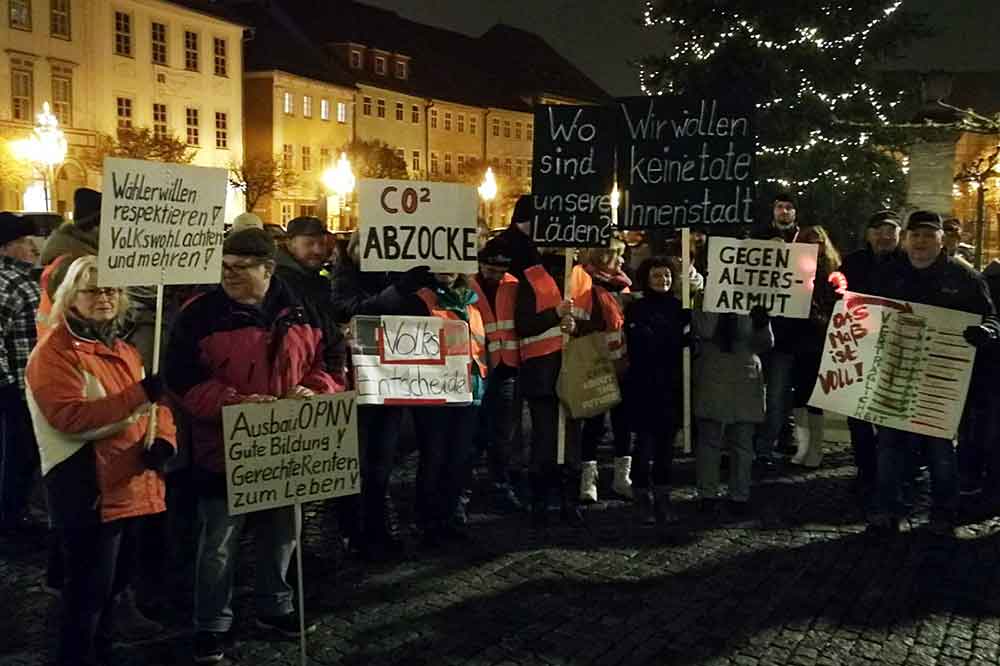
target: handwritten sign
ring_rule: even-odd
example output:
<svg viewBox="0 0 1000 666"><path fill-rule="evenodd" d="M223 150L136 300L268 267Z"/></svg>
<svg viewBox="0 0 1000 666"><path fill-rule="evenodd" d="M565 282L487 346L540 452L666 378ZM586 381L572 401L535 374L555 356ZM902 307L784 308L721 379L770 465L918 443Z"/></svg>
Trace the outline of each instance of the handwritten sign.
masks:
<svg viewBox="0 0 1000 666"><path fill-rule="evenodd" d="M469 326L464 322L431 317L359 317L351 319L352 361L359 404L461 405L472 403L472 388Z"/></svg>
<svg viewBox="0 0 1000 666"><path fill-rule="evenodd" d="M141 285L218 283L220 279L227 182L226 169L114 158L105 159L101 215L98 276L100 286L124 287Z"/></svg>
<svg viewBox="0 0 1000 666"><path fill-rule="evenodd" d="M728 94L717 98L658 96L621 99L617 103L617 180L622 196L617 219L621 228L638 230L720 224L749 224L753 222L755 137L752 124L753 106L745 96Z"/></svg>
<svg viewBox="0 0 1000 666"><path fill-rule="evenodd" d="M794 318L808 318L809 314L817 264L818 245L798 243L787 244L775 241L743 240L711 236L708 245L708 270L704 300L704 310L711 312L728 312L747 313L754 305L761 305L773 315Z"/></svg>
<svg viewBox="0 0 1000 666"><path fill-rule="evenodd" d="M223 409L228 508L231 516L305 502L360 493L360 470L358 452L356 396L353 392L336 394L318 396L304 400L282 400L270 403L250 403L228 406Z"/></svg>
<svg viewBox="0 0 1000 666"><path fill-rule="evenodd" d="M451 183L367 179L361 181L359 188L361 247L361 267L363 271L404 271L414 267L426 265L434 272L470 274L477 271L478 234L477 223L477 192L470 186Z"/></svg>
<svg viewBox="0 0 1000 666"><path fill-rule="evenodd" d="M964 327L980 323L980 316L943 308L874 297L848 292L837 305L828 328L821 367L809 404L814 406L891 428L948 439L956 435L967 396L976 350L964 341Z"/></svg>
<svg viewBox="0 0 1000 666"><path fill-rule="evenodd" d="M535 214L532 227L532 238L538 246L564 247L609 246L612 232L612 218L611 193L614 179L613 118L606 108L591 106L540 105L536 108L533 147L532 194Z"/></svg>

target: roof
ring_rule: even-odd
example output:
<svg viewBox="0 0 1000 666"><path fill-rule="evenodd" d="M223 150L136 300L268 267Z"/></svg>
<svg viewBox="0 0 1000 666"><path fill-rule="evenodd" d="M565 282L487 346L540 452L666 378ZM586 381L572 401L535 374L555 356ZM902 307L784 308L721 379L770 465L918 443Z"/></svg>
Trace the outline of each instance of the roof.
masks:
<svg viewBox="0 0 1000 666"><path fill-rule="evenodd" d="M479 38L405 19L394 12L347 0L284 0L280 3L263 0L229 0L228 5L256 27L255 38L245 46L248 71L280 69L307 77L349 85L366 84L406 94L464 104L530 112L532 98L546 94L584 101L601 101L609 98L606 93L537 35L504 25L495 26ZM337 44L353 43L412 58L406 80L374 74L370 69L350 70L336 56Z"/></svg>

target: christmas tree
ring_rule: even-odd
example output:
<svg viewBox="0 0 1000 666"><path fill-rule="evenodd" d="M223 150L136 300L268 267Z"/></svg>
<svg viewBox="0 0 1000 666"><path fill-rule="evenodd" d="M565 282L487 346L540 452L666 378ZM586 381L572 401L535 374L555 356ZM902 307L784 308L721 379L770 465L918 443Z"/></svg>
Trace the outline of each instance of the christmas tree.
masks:
<svg viewBox="0 0 1000 666"><path fill-rule="evenodd" d="M797 197L800 222L826 225L842 249L853 249L865 219L875 210L902 205L905 194L905 133L892 126L911 117L916 99L913 88L888 83L892 77L879 71L879 66L922 32L920 15L907 10L903 0L849 0L839 3L810 0L658 0L646 2L643 20L648 29L669 31L673 50L645 58L638 69L645 94L716 94L720 91L742 90L751 95L757 107L758 152L756 174L762 221L769 221L772 195L783 190Z"/></svg>

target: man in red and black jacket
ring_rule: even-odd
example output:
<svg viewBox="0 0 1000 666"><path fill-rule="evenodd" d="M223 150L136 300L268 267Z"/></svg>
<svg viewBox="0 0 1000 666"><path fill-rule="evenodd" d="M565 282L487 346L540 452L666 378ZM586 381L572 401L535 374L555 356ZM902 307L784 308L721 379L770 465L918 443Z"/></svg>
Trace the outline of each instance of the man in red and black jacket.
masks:
<svg viewBox="0 0 1000 666"><path fill-rule="evenodd" d="M222 409L228 405L251 402L269 402L282 398L301 398L344 390L326 370L323 354L323 331L281 280L274 280L275 246L268 233L258 229L247 229L228 236L223 246L223 274L221 286L190 301L180 312L171 336L165 363L167 383L192 423L193 474L198 493L199 536L195 599L195 663L212 663L222 660L232 625L232 574L246 515L229 516L227 507ZM257 528L258 626L288 637L298 636L300 626L286 575L296 540L292 506L253 513Z"/></svg>

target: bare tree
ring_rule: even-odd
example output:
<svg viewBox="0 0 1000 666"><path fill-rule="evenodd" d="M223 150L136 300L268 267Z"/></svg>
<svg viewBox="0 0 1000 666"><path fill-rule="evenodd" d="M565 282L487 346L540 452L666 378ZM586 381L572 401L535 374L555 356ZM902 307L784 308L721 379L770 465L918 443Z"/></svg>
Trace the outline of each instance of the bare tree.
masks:
<svg viewBox="0 0 1000 666"><path fill-rule="evenodd" d="M246 157L242 163L229 163L229 181L232 186L239 189L243 192L247 211L253 211L261 198L275 194L279 194L295 186L298 180L298 175L293 169L286 167L282 159L276 156L270 157Z"/></svg>
<svg viewBox="0 0 1000 666"><path fill-rule="evenodd" d="M99 169L103 168L104 159L108 157L117 157L186 164L191 162L197 153L197 148L192 147L173 135L159 134L146 127L119 128L116 136L105 134L98 135L96 148L88 153L85 159L89 166Z"/></svg>

